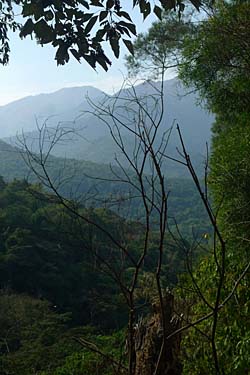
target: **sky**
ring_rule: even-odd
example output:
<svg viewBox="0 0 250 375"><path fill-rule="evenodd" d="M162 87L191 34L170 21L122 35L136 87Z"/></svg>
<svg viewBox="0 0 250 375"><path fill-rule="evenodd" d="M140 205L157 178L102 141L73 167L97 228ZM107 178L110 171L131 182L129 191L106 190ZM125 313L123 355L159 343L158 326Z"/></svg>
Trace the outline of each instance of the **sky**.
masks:
<svg viewBox="0 0 250 375"><path fill-rule="evenodd" d="M10 61L7 66L0 65L0 106L29 95L35 95L41 93L46 93L55 91L64 87L82 86L89 85L94 86L108 93L113 93L120 88L126 74L126 69L124 65L124 56L127 52L125 46L121 50L121 55L118 61L113 55L109 49L109 56L112 62L112 66L107 73L100 67L96 72L83 61L80 65L73 57L70 62L63 66L57 66L54 59L55 53L55 49L47 45L43 47L37 45L35 40L31 40L29 37L21 41L17 34L11 34L10 39L11 50ZM155 15L150 15L144 23L138 11L134 11L127 10L136 24L138 32L145 32L155 19Z"/></svg>

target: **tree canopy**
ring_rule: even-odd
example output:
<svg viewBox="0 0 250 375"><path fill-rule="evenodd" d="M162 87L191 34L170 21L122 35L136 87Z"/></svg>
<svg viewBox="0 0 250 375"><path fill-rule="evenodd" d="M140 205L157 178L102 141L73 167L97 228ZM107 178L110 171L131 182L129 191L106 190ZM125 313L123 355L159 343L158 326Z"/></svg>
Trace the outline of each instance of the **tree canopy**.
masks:
<svg viewBox="0 0 250 375"><path fill-rule="evenodd" d="M213 129L213 136L210 160L211 171L209 177L210 188L213 195L213 204L216 214L216 219L222 231L226 244L224 285L222 289L222 297L227 295L239 279L238 289L234 292L233 298L220 313L215 341L218 352L218 358L220 369L219 374L241 374L249 372L249 334L250 330L248 317L249 311L249 272L241 280L239 274L249 269L249 182L250 177L249 166L249 143L250 133L249 122L250 106L249 95L250 73L249 66L250 58L249 54L250 48L249 28L250 12L249 2L226 2L216 7L213 15L199 24L196 33L187 37L183 54L183 63L180 68L180 76L189 87L191 85L200 92L202 98L209 110L215 113L216 119ZM212 360L211 345L209 334L209 322L204 322L199 327L204 334L208 335L206 339L194 331L189 333L184 343L187 356L184 374L196 374L205 373ZM218 280L214 271L217 262L209 255L201 264L194 275L201 288L208 303L212 302ZM197 317L201 316L207 308L198 298L192 313ZM221 248L217 257L222 258Z"/></svg>
<svg viewBox="0 0 250 375"><path fill-rule="evenodd" d="M250 36L249 31L250 9L248 1L217 2L212 12L183 33L177 43L167 37L172 22L158 21L144 34L139 35L134 44L134 55L127 58L129 68L134 72L150 72L163 67L165 62L172 57L171 53L177 49L179 61L179 76L186 85L199 92L201 101L216 115L212 133L212 145L209 157L210 172L208 176L209 187L213 200L211 208L225 242L220 243L217 234L214 235L213 244L209 243L210 250L197 267L185 275L179 284L181 298L191 305L187 321L196 321L207 315L212 308L215 317L216 311L216 298L222 302L231 294L232 299L220 310L214 331L212 328L214 321L207 319L202 320L197 329L188 331L183 339L184 365L183 374L201 374L205 373L226 374L239 374L248 373L250 368L249 357L249 288L249 213L250 192L249 149L250 130L249 126L250 104L249 98L250 76ZM176 25L180 28L187 28L188 24ZM218 295L218 285L222 279L221 290Z"/></svg>
<svg viewBox="0 0 250 375"><path fill-rule="evenodd" d="M126 56L127 67L131 75L145 74L149 77L157 78L168 69L175 68L179 65L181 58L181 52L184 47L184 42L187 35L193 32L195 28L191 21L191 16L186 16L178 19L174 11L164 11L160 20L154 22L147 32L138 34L133 44L134 50L134 54Z"/></svg>
<svg viewBox="0 0 250 375"><path fill-rule="evenodd" d="M111 62L103 48L104 42L108 42L116 58L118 58L120 51L120 42L122 41L131 53L133 53L133 46L131 41L131 37L136 34L136 26L132 20L130 14L124 10L128 3L127 1L113 0L66 0L62 1L54 0L0 0L0 64L7 64L9 60L10 47L9 44L9 31L18 31L21 38L29 36L34 37L40 45L49 44L56 48L56 53L55 57L57 64L62 65L68 62L72 55L79 63L83 58L91 66L95 68L97 64L101 65L103 69L107 70ZM167 11L173 9L178 11L179 17L186 7L183 0L159 0L155 2L148 0L134 0L129 3L134 7L138 8L144 20L152 11L159 18L161 18L163 9ZM200 0L189 0L198 10L201 4ZM14 15L21 12L21 20Z"/></svg>
<svg viewBox="0 0 250 375"><path fill-rule="evenodd" d="M249 54L250 46L250 37L249 33L250 21L250 8L248 2L233 2L230 4L224 4L219 6L216 10L215 14L206 21L201 23L196 32L188 38L186 38L182 64L180 71L180 78L189 86L191 85L198 90L202 98L206 100L208 108L215 113L221 124L226 122L232 124L237 123L237 119L244 114L246 119L249 115L250 102L249 104L250 58Z"/></svg>

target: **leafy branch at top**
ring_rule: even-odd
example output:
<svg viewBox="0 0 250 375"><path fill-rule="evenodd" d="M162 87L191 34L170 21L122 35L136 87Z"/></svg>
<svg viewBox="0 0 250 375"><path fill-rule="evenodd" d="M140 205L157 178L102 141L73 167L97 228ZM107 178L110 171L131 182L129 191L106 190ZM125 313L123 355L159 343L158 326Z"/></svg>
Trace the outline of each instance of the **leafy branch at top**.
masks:
<svg viewBox="0 0 250 375"><path fill-rule="evenodd" d="M58 65L63 65L69 61L72 55L78 61L85 60L91 67L95 69L97 64L101 65L104 70L108 70L111 62L103 48L103 44L108 43L117 59L120 54L120 42L122 41L127 48L129 52L133 54L133 46L130 38L136 35L136 26L128 12L124 10L124 5L128 6L128 2L116 0L66 0L62 1L56 0L0 0L0 64L8 64L10 51L8 33L10 30L14 31L19 30L21 39L33 35L40 45L49 44L56 48L56 52L55 59ZM145 20L149 14L154 13L160 20L162 16L162 10L175 10L180 15L184 10L185 6L182 0L159 0L153 4L153 2L148 0L133 0L131 5L138 8ZM25 22L19 25L15 20L14 10L19 9ZM197 10L201 6L200 0L189 0Z"/></svg>

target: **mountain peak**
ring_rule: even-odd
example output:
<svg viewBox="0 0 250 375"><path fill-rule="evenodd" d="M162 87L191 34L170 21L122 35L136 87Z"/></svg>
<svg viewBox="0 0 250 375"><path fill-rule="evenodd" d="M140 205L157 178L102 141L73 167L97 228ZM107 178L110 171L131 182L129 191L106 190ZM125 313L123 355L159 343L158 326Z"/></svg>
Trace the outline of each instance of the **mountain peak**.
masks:
<svg viewBox="0 0 250 375"><path fill-rule="evenodd" d="M63 88L51 93L43 93L36 95L25 97L0 107L0 137L2 138L12 136L21 131L32 131L36 129L36 119L40 119L42 121L50 117L55 116L57 121L73 121L75 117L79 114L79 108L85 109L88 107L86 97L87 96L93 99L98 98L104 95L103 91L100 90L91 86L79 86L75 87L69 87Z"/></svg>

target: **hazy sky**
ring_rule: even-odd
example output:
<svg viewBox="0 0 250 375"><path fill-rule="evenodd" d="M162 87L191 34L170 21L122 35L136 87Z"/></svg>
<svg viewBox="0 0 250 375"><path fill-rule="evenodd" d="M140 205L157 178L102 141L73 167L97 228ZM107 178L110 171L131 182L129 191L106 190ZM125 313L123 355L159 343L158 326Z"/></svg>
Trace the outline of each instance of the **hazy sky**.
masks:
<svg viewBox="0 0 250 375"><path fill-rule="evenodd" d="M91 85L110 93L119 88L123 79L122 71L126 75L126 70L124 66L124 61L122 57L127 52L125 48L122 48L121 58L118 61L109 50L109 56L112 61L112 66L107 73L99 67L97 73L83 61L80 65L73 57L67 65L57 67L56 62L54 59L55 52L54 48L47 45L43 47L36 44L35 40L25 39L21 41L17 35L11 35L11 53L9 65L4 67L0 65L0 105L2 105L25 96L32 95L44 92L51 92L64 87L83 85ZM129 12L137 24L137 31L141 32L146 30L155 18L152 14L145 22L142 22L142 17L137 11Z"/></svg>

